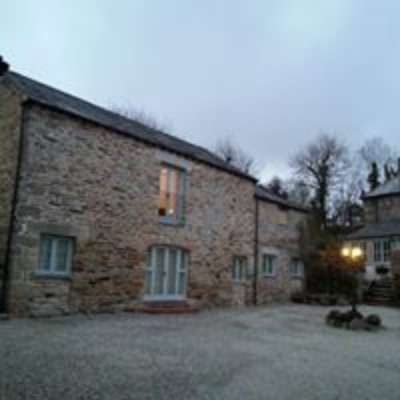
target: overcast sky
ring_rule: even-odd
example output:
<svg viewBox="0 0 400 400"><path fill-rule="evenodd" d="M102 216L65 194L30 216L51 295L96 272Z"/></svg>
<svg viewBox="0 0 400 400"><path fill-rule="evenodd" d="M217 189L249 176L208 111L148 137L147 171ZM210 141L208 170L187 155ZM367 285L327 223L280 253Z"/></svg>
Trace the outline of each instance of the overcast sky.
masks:
<svg viewBox="0 0 400 400"><path fill-rule="evenodd" d="M171 131L194 143L210 147L221 137L230 136L257 159L265 179L275 174L288 175L287 162L290 155L315 137L319 131L335 132L354 148L370 136L381 136L394 147L400 135L400 1L394 0L244 0L240 1L228 0L69 0L62 1L40 0L1 0L0 52L16 71L101 105L126 105L145 110L170 127Z"/></svg>

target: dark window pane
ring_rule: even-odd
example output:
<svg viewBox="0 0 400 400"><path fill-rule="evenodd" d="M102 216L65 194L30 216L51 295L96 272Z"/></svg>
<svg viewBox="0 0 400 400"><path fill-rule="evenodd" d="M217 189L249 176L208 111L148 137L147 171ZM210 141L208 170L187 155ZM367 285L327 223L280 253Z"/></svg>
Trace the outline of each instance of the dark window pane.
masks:
<svg viewBox="0 0 400 400"><path fill-rule="evenodd" d="M39 270L44 271L49 271L51 268L51 257L52 245L52 241L51 237L47 236L41 236L40 243L40 247L39 266Z"/></svg>

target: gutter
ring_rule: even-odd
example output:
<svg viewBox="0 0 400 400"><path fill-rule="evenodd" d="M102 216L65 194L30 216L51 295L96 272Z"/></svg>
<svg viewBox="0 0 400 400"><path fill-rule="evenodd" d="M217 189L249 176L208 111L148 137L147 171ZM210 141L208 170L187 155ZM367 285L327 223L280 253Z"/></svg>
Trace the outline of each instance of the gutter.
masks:
<svg viewBox="0 0 400 400"><path fill-rule="evenodd" d="M257 290L258 270L258 264L259 256L258 258L259 248L259 201L257 197L255 197L255 223L254 246L254 262L253 285L253 305L257 305Z"/></svg>
<svg viewBox="0 0 400 400"><path fill-rule="evenodd" d="M2 284L0 302L0 312L7 312L8 310L9 277L10 273L10 266L12 242L12 237L15 231L16 211L16 207L18 200L18 190L21 179L21 168L24 149L24 130L25 110L23 102L21 105L20 128L19 143L17 163L15 174L15 180L12 199L11 209L8 232L6 243L6 247L4 263Z"/></svg>

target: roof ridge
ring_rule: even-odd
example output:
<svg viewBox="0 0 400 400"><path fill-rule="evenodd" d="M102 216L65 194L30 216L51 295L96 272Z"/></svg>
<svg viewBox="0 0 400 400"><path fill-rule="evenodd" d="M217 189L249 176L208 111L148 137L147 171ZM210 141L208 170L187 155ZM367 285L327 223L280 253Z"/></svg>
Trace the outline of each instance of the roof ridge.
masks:
<svg viewBox="0 0 400 400"><path fill-rule="evenodd" d="M14 71L8 71L6 75L17 88L31 100L48 107L62 111L93 122L120 133L122 133L148 143L196 160L212 166L216 168L252 181L257 183L257 179L251 175L240 170L227 162L207 148L201 146L163 131L149 127L141 122L135 120L121 115L111 110L48 85L37 81L18 73Z"/></svg>

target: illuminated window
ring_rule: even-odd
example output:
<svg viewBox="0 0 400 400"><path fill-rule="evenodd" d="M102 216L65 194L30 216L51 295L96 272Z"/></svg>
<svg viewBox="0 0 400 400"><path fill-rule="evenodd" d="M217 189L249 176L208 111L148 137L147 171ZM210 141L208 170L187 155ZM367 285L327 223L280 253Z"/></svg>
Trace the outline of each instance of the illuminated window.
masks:
<svg viewBox="0 0 400 400"><path fill-rule="evenodd" d="M183 223L184 217L185 171L175 167L165 165L161 167L160 178L160 183L159 202L158 213L162 221L166 223Z"/></svg>

